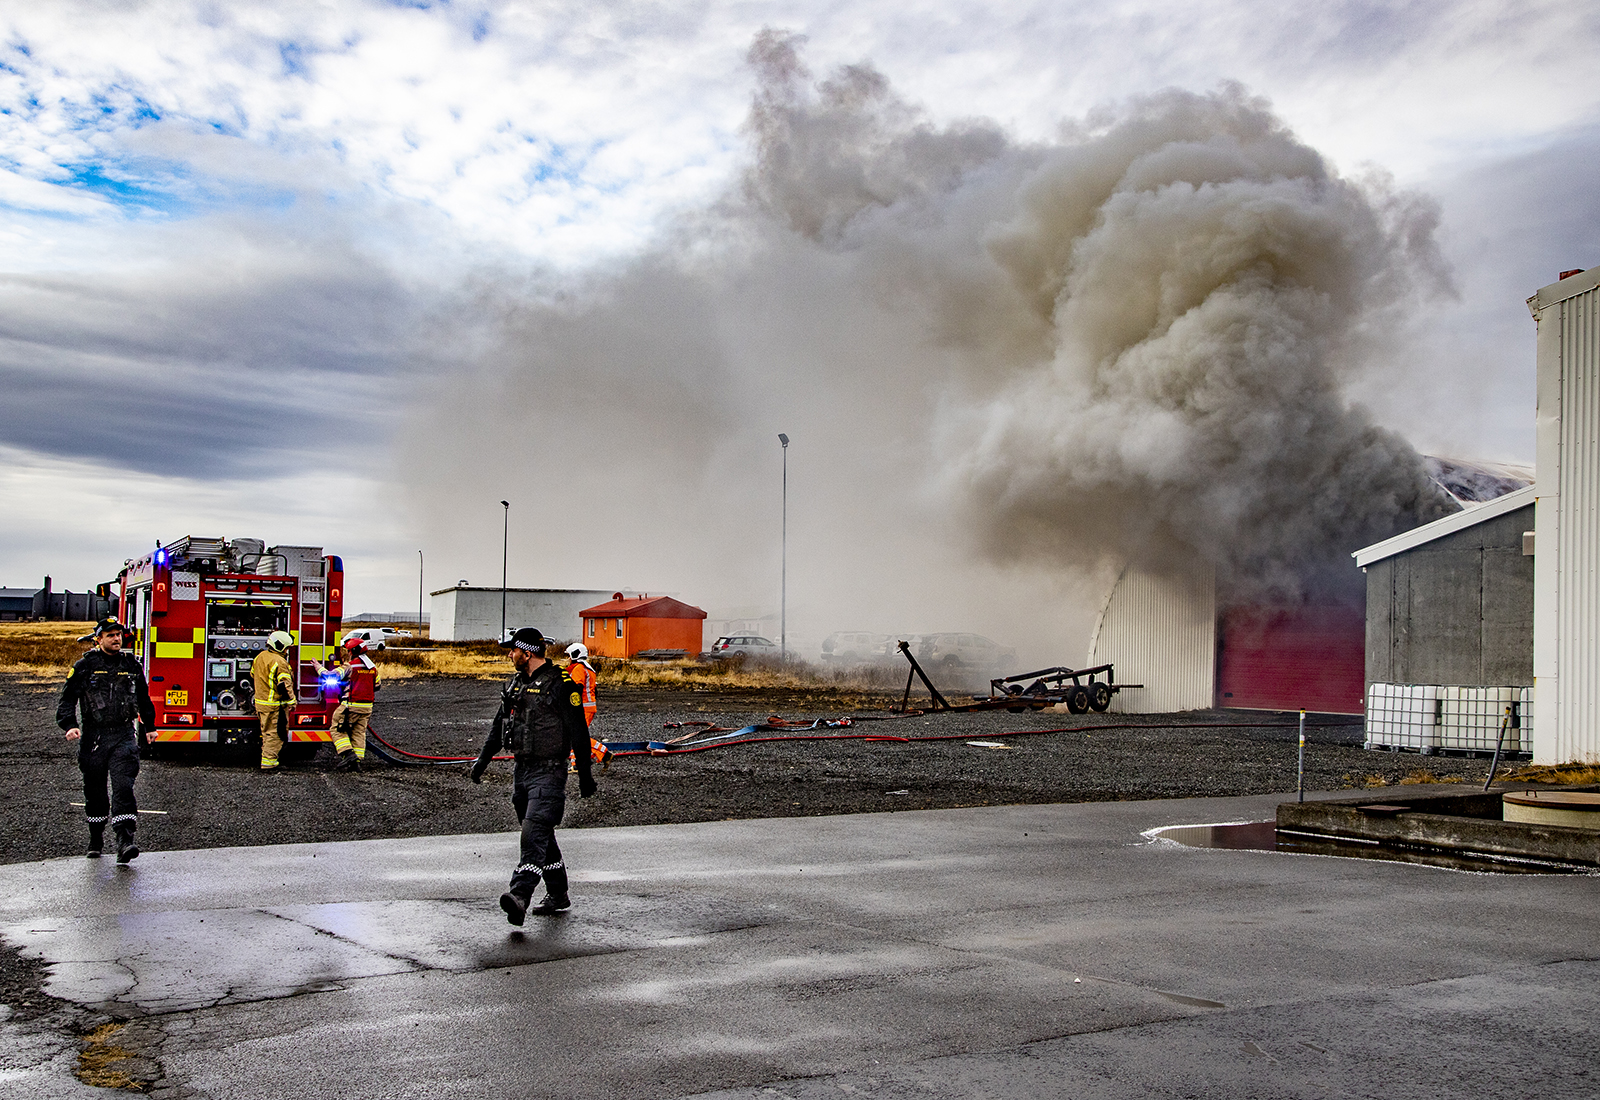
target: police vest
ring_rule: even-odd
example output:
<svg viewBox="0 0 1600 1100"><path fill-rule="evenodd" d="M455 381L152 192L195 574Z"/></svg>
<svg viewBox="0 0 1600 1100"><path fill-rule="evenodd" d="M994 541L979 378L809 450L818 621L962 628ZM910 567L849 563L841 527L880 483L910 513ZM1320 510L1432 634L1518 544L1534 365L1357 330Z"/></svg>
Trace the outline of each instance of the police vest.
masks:
<svg viewBox="0 0 1600 1100"><path fill-rule="evenodd" d="M87 673L83 694L85 725L96 730L116 732L130 727L138 716L137 666L130 657L124 655L109 666L98 660L92 663L102 667L91 667Z"/></svg>
<svg viewBox="0 0 1600 1100"><path fill-rule="evenodd" d="M563 676L555 666L547 664L528 679L517 674L505 687L502 697L506 715L504 726L504 747L516 756L542 760L565 759L568 750L564 730L558 709L563 696Z"/></svg>

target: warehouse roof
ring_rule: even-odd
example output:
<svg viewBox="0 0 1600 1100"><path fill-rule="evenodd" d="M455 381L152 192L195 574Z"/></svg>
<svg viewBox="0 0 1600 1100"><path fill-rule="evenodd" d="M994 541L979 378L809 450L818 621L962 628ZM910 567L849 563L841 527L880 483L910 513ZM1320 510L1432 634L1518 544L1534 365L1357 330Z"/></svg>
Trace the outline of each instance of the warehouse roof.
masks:
<svg viewBox="0 0 1600 1100"><path fill-rule="evenodd" d="M650 618L706 619L707 615L705 611L667 596L625 598L619 593L610 601L579 611L580 617L617 618L641 617Z"/></svg>
<svg viewBox="0 0 1600 1100"><path fill-rule="evenodd" d="M1466 507L1460 511L1358 550L1352 554L1358 566L1365 568L1371 564L1410 550L1451 534L1464 530L1534 503L1536 499L1536 486L1528 485L1487 502Z"/></svg>

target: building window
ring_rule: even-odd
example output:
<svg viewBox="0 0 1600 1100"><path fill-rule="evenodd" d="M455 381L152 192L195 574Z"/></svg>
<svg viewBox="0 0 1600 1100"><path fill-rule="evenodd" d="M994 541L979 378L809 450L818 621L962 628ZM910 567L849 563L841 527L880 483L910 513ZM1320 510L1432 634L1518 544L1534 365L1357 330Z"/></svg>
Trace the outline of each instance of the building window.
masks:
<svg viewBox="0 0 1600 1100"><path fill-rule="evenodd" d="M623 637L623 619L619 617L616 620L616 635L619 639Z"/></svg>
<svg viewBox="0 0 1600 1100"><path fill-rule="evenodd" d="M591 638L595 637L596 631L596 620L592 619L587 619L588 636Z"/></svg>

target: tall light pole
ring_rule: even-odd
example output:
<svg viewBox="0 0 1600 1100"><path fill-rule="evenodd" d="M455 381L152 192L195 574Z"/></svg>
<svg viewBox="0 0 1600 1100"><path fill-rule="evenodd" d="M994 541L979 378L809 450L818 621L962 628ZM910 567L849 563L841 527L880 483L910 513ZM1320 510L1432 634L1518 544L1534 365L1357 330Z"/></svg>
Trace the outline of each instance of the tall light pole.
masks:
<svg viewBox="0 0 1600 1100"><path fill-rule="evenodd" d="M786 527L787 505L787 448L789 444L789 437L783 433L779 433L778 438L782 447L783 457L782 501L781 577L780 600L780 660L786 660Z"/></svg>
<svg viewBox="0 0 1600 1100"><path fill-rule="evenodd" d="M509 518L509 503L506 499L501 501L504 512L503 539L502 572L502 627L499 639L503 642L506 637L507 620L506 605L507 562Z"/></svg>
<svg viewBox="0 0 1600 1100"><path fill-rule="evenodd" d="M423 627L423 600L424 586L423 582L424 572L424 558L422 549L419 548L419 590L418 621L418 634L421 634Z"/></svg>

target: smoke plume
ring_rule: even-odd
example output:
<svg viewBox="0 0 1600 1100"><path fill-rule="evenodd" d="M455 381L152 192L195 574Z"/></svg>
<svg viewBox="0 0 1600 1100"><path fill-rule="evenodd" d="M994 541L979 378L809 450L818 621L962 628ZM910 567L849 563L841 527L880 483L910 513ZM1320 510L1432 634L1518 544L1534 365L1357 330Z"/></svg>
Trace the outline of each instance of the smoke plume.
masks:
<svg viewBox="0 0 1600 1100"><path fill-rule="evenodd" d="M466 313L493 320L468 338L470 365L431 394L421 502L434 517L459 526L463 481L494 497L537 479L563 500L526 554L544 582L670 588L701 604L775 604L777 430L794 436L789 595L803 629L974 629L1040 635L1028 620L1070 621L1061 605L1107 567L1205 558L1236 593L1295 595L1316 575L1357 576L1344 553L1452 509L1411 447L1344 396L1358 372L1401 369L1399 334L1408 305L1450 288L1433 241L1436 209L1379 178L1345 179L1242 88L1160 94L1065 125L1054 143L1022 144L985 119L936 126L866 63L814 80L796 38L768 30L750 49L757 85L747 129L753 156L743 180L711 209L685 213L651 254L581 280L488 281ZM516 458L489 474L472 442L503 440ZM562 507L583 518L580 538L560 536Z"/></svg>

